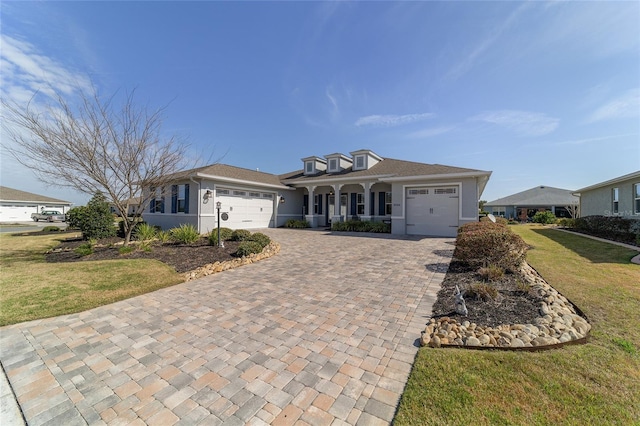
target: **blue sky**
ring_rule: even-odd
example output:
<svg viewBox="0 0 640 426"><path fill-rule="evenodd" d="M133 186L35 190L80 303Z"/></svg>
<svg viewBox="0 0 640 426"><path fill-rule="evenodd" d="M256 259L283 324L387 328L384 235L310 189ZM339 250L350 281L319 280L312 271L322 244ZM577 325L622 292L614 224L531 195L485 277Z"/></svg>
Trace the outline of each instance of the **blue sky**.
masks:
<svg viewBox="0 0 640 426"><path fill-rule="evenodd" d="M70 84L85 86L92 82L105 94L135 89L138 101L154 106L168 105L164 131L188 138L194 159L215 161L278 174L301 168L303 157L368 148L385 157L494 171L481 199L492 200L539 185L575 189L640 170L640 2L131 2L1 2L1 96L23 102L37 89L47 94L46 86L71 94ZM7 186L84 204L89 197L67 189L45 186L2 151L0 181Z"/></svg>

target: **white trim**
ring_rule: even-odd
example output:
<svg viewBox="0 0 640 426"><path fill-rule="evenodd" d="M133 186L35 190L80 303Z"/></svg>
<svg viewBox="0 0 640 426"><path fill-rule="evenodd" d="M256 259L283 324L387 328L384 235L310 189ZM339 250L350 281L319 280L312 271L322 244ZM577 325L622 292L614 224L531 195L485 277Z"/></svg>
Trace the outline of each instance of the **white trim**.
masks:
<svg viewBox="0 0 640 426"><path fill-rule="evenodd" d="M446 179L457 178L473 177L490 176L491 172L478 171L480 172L472 172L452 173L429 175L421 175L409 176L395 177L381 178L380 180L384 182L398 182L402 181L427 180L434 180L446 178Z"/></svg>
<svg viewBox="0 0 640 426"><path fill-rule="evenodd" d="M640 177L640 171L636 171L628 174L602 182L586 187L578 189L571 194L579 196L581 192L584 192L619 183L625 182L628 180L632 180Z"/></svg>
<svg viewBox="0 0 640 426"><path fill-rule="evenodd" d="M212 181L228 182L247 185L260 187L292 190L296 189L283 185L279 185L262 183L258 182L224 177L219 176L196 173L196 176L203 179L214 180Z"/></svg>
<svg viewBox="0 0 640 426"><path fill-rule="evenodd" d="M318 186L324 186L322 185L330 186L337 183L344 182L353 182L360 183L371 182L372 184L385 182L381 179L389 177L394 175L373 175L371 176L363 176L353 177L339 178L327 179L303 180L289 181L288 184L295 185L304 185L315 184Z"/></svg>

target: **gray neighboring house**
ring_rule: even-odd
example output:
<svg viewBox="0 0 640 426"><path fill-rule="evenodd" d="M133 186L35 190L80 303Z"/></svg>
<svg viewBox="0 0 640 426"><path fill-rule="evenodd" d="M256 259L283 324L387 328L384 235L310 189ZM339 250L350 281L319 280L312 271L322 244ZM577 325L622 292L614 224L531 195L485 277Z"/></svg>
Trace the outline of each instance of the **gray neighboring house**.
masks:
<svg viewBox="0 0 640 426"><path fill-rule="evenodd" d="M146 222L167 229L183 223L192 223L202 234L217 228L217 203L221 202L221 213L227 213L227 221L221 220L220 226L236 229L253 229L283 226L288 219L306 219L314 228L330 226L333 221L358 220L384 221L391 224L393 234L406 234L440 236L455 236L460 225L478 220L478 201L492 173L488 171L383 158L368 149L351 152L349 156L339 153L302 158L302 168L282 175L277 175L220 164L184 171L173 175L173 184L163 188L144 188L156 194L143 216Z"/></svg>
<svg viewBox="0 0 640 426"><path fill-rule="evenodd" d="M571 217L570 211L566 208L572 206L577 206L579 202L579 198L572 193L574 191L546 186L538 186L533 188L489 202L484 205L484 210L494 215L517 220L525 221L534 216L537 211L551 211L558 217Z"/></svg>
<svg viewBox="0 0 640 426"><path fill-rule="evenodd" d="M70 202L15 189L2 186L0 186L0 222L12 222L31 221L31 213L37 213L46 210L57 210L64 214L70 210L72 203Z"/></svg>
<svg viewBox="0 0 640 426"><path fill-rule="evenodd" d="M609 180L576 190L574 194L578 195L580 199L580 209L582 217L598 215L601 216L618 216L630 218L640 218L640 171L636 171L631 173Z"/></svg>

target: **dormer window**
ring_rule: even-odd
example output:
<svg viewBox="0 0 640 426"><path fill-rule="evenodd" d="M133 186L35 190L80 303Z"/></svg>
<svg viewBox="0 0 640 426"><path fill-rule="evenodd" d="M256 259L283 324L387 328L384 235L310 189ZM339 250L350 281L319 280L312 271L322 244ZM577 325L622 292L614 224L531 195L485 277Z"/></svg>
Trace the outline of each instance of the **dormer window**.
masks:
<svg viewBox="0 0 640 426"><path fill-rule="evenodd" d="M384 159L370 150L363 149L356 151L350 153L353 159L353 171L365 170L370 169L378 163Z"/></svg>
<svg viewBox="0 0 640 426"><path fill-rule="evenodd" d="M337 160L335 159L331 159L329 165L329 172L333 172L337 171Z"/></svg>
<svg viewBox="0 0 640 426"><path fill-rule="evenodd" d="M356 167L357 169L361 169L365 168L365 157L361 155L357 156L356 157Z"/></svg>
<svg viewBox="0 0 640 426"><path fill-rule="evenodd" d="M305 164L305 169L306 173L313 173L314 166L312 161L307 161Z"/></svg>
<svg viewBox="0 0 640 426"><path fill-rule="evenodd" d="M327 167L324 159L314 156L310 156L312 157L307 157L302 159L304 166L303 173L308 176L310 175L314 175L321 172L325 171Z"/></svg>

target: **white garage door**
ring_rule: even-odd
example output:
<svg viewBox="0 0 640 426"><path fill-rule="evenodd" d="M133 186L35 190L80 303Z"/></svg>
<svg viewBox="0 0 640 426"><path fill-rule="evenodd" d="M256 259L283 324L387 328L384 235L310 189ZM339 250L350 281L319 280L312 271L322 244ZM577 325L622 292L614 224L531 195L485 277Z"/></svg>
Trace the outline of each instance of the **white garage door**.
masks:
<svg viewBox="0 0 640 426"><path fill-rule="evenodd" d="M216 192L217 196L215 202L219 201L222 203L221 212L226 212L228 215L228 221L221 221L221 226L233 229L251 229L266 228L273 225L274 213L274 193L269 193L218 188Z"/></svg>
<svg viewBox="0 0 640 426"><path fill-rule="evenodd" d="M413 188L407 189L406 198L406 233L414 235L422 235L456 237L458 225L459 196L457 187L430 187L428 188Z"/></svg>
<svg viewBox="0 0 640 426"><path fill-rule="evenodd" d="M38 211L37 205L27 206L4 205L0 205L0 221L4 222L21 221L31 221L31 214Z"/></svg>

